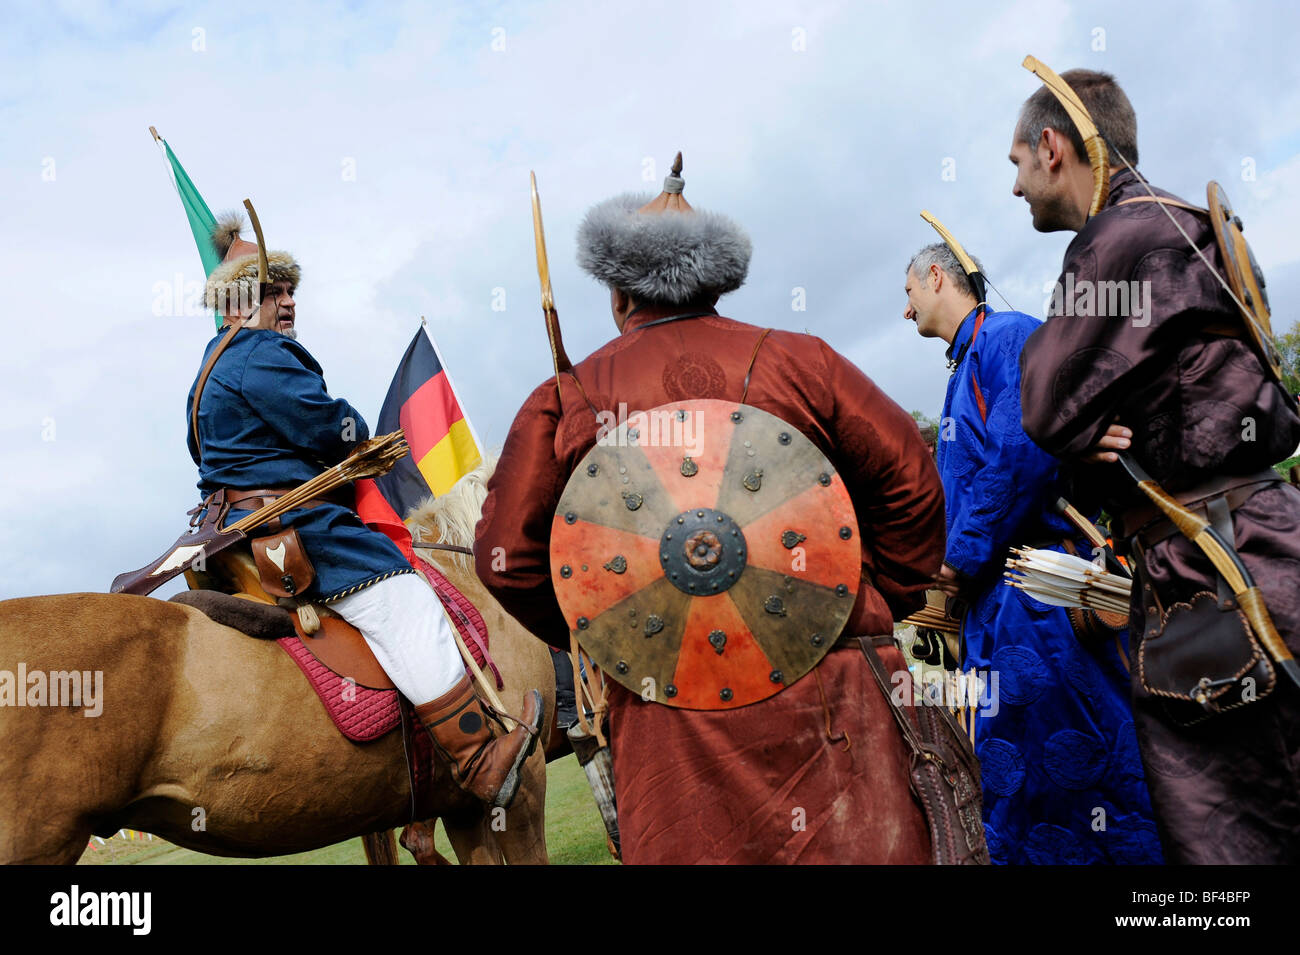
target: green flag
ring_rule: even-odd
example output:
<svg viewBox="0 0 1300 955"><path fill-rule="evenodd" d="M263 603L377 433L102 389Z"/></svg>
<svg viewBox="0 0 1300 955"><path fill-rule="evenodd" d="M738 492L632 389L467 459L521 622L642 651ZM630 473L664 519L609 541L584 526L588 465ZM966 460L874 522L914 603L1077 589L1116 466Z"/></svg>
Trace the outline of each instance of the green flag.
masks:
<svg viewBox="0 0 1300 955"><path fill-rule="evenodd" d="M206 277L222 262L212 245L211 234L216 219L167 142L154 132L155 139L162 148L172 183L180 198L196 244L205 272ZM221 328L221 316L214 315L215 326Z"/></svg>

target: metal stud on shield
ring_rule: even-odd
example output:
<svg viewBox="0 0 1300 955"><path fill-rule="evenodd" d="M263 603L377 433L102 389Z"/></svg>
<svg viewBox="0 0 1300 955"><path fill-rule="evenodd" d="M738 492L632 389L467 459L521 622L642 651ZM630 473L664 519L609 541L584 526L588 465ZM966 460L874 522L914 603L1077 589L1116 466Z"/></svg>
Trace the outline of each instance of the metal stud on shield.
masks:
<svg viewBox="0 0 1300 955"><path fill-rule="evenodd" d="M827 459L806 437L779 418L753 407L713 398L668 404L634 415L598 442L574 471L557 508L551 534L551 566L571 568L553 579L557 597L568 624L592 659L613 679L635 693L668 705L691 709L729 709L766 699L806 675L829 650L848 618L858 590L861 557L856 518L846 487Z"/></svg>

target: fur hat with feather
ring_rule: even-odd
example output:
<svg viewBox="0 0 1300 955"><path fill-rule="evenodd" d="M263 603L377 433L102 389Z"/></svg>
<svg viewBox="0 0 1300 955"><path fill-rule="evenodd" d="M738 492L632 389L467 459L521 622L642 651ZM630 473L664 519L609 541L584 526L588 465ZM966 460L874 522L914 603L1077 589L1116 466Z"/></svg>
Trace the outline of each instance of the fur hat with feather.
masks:
<svg viewBox="0 0 1300 955"><path fill-rule="evenodd" d="M205 302L208 308L219 308L227 303L250 302L257 300L257 245L241 238L244 222L243 213L233 212L224 213L217 218L210 235L214 249L223 260L208 277L205 289ZM271 282L288 282L294 289L299 285L301 271L296 261L289 253L281 251L268 251L268 277Z"/></svg>
<svg viewBox="0 0 1300 955"><path fill-rule="evenodd" d="M745 281L752 250L750 239L741 227L723 215L691 208L682 195L681 157L679 152L672 174L665 179L664 192L652 199L649 194L625 193L591 207L578 230L578 265L603 284L624 291L640 302L677 305L732 292Z"/></svg>

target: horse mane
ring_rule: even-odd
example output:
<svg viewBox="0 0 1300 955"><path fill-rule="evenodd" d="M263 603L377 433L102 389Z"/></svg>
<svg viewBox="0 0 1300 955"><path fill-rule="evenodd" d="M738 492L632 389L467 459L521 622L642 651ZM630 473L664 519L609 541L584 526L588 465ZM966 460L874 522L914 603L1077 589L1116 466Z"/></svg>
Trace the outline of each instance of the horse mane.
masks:
<svg viewBox="0 0 1300 955"><path fill-rule="evenodd" d="M498 461L495 455L488 454L476 468L464 475L442 496L428 498L408 513L405 522L418 542L437 543L473 548L475 531L487 493L487 483ZM473 572L473 559L467 555L443 552L446 558ZM419 549L420 556L428 558L439 552Z"/></svg>

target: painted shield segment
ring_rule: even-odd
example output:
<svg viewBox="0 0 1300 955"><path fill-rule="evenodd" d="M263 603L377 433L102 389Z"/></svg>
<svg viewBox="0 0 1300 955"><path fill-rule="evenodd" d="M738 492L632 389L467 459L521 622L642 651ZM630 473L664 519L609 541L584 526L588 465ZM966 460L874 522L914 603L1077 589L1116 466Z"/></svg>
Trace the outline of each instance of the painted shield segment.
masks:
<svg viewBox="0 0 1300 955"><path fill-rule="evenodd" d="M833 646L849 616L859 585L861 558L857 522L847 490L827 458L795 427L755 407L712 399L673 403L633 415L594 446L571 476L554 517L551 540L551 566L558 602L576 639L611 678L647 699L688 709L727 709L766 699L807 674Z"/></svg>

